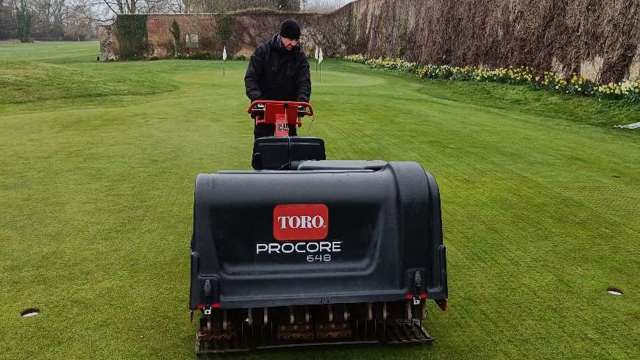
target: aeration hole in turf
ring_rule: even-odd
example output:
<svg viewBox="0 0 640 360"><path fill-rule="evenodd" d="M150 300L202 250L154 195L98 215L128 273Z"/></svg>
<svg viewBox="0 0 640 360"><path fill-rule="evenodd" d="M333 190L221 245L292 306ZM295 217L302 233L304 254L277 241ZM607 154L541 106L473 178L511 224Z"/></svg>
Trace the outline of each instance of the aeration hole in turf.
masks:
<svg viewBox="0 0 640 360"><path fill-rule="evenodd" d="M623 291L620 289L614 287L610 287L608 288L607 289L607 293L614 296L621 296L623 295Z"/></svg>
<svg viewBox="0 0 640 360"><path fill-rule="evenodd" d="M40 310L37 308L30 308L23 310L21 313L21 317L25 318L34 317L40 314Z"/></svg>

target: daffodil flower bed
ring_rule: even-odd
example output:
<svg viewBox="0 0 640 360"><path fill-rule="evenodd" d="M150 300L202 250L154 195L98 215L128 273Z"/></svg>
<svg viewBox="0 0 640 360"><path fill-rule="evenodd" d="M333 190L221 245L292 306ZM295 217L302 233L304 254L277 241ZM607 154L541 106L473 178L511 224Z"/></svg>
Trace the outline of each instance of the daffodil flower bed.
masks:
<svg viewBox="0 0 640 360"><path fill-rule="evenodd" d="M446 65L423 65L399 59L378 58L374 59L368 59L361 55L351 55L343 58L348 61L365 64L371 67L414 74L420 78L448 80L467 81L493 82L523 85L529 85L533 87L566 94L588 96L610 99L618 99L636 103L640 101L640 80L627 80L619 83L599 84L585 78L578 74L573 74L566 79L550 71L539 74L531 67L515 67L491 69L477 66L466 66L462 67Z"/></svg>

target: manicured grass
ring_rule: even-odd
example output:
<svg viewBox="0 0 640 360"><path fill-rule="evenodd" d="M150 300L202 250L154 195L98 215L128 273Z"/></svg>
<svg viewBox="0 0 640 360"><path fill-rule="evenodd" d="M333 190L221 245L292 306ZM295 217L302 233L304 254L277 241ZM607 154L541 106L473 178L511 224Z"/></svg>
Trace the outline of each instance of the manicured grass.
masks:
<svg viewBox="0 0 640 360"><path fill-rule="evenodd" d="M640 333L640 222L637 215L640 202L640 135L611 128L607 119L638 119L638 110L581 98L573 99L505 85L418 81L407 76L369 70L361 65L329 61L320 83L315 75L313 100L318 116L312 126L308 122L300 132L325 138L331 159L417 160L435 175L441 187L450 286L450 311L443 313L430 306L426 326L437 339L432 347L387 347L285 351L248 355L252 358L292 359L305 358L413 359L428 358L638 358ZM41 43L29 45L0 45L0 269L0 359L61 358L192 358L195 328L189 321L187 306L193 182L197 173L249 167L253 125L244 112L247 105L243 87L244 62L228 62L223 78L220 63L208 61L166 61L96 64L97 43ZM18 313L28 307L40 307L42 315L24 320ZM621 287L626 294L617 298L606 293L607 286Z"/></svg>

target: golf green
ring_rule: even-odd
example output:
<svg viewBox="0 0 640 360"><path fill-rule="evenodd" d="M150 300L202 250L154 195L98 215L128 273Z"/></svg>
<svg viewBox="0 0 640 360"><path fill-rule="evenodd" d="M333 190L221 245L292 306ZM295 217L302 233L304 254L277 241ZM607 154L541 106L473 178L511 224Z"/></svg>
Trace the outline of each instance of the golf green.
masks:
<svg viewBox="0 0 640 360"><path fill-rule="evenodd" d="M318 114L314 122L307 121L300 133L325 138L328 158L402 160L419 161L440 182L445 240L448 250L450 309L443 313L431 303L424 325L437 340L430 346L333 348L248 354L249 358L293 359L304 358L414 359L419 358L640 358L640 219L640 133L611 128L613 124L640 121L639 107L619 103L554 95L520 86L419 80L406 75L373 70L361 65L332 60L325 63L321 79L314 71L312 101ZM0 44L0 359L87 359L194 358L195 327L188 314L189 258L194 180L197 173L249 168L253 137L242 77L248 63L239 61L222 62L177 60L96 63L97 42L71 43ZM41 310L38 316L23 318L19 313L31 307ZM608 295L607 287L621 288L623 296Z"/></svg>

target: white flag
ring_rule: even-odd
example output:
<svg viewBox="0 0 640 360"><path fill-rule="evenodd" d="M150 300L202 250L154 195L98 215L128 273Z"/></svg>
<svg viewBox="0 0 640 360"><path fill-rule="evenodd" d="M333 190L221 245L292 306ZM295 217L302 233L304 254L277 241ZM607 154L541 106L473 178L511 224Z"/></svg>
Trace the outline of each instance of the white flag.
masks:
<svg viewBox="0 0 640 360"><path fill-rule="evenodd" d="M226 62L227 56L226 45L223 50L222 58L224 62L225 60Z"/></svg>
<svg viewBox="0 0 640 360"><path fill-rule="evenodd" d="M321 64L323 61L323 52L321 48L319 49L318 62L319 63Z"/></svg>
<svg viewBox="0 0 640 360"><path fill-rule="evenodd" d="M315 51L315 57L314 57L316 61L319 59L319 48L320 47L316 46Z"/></svg>

